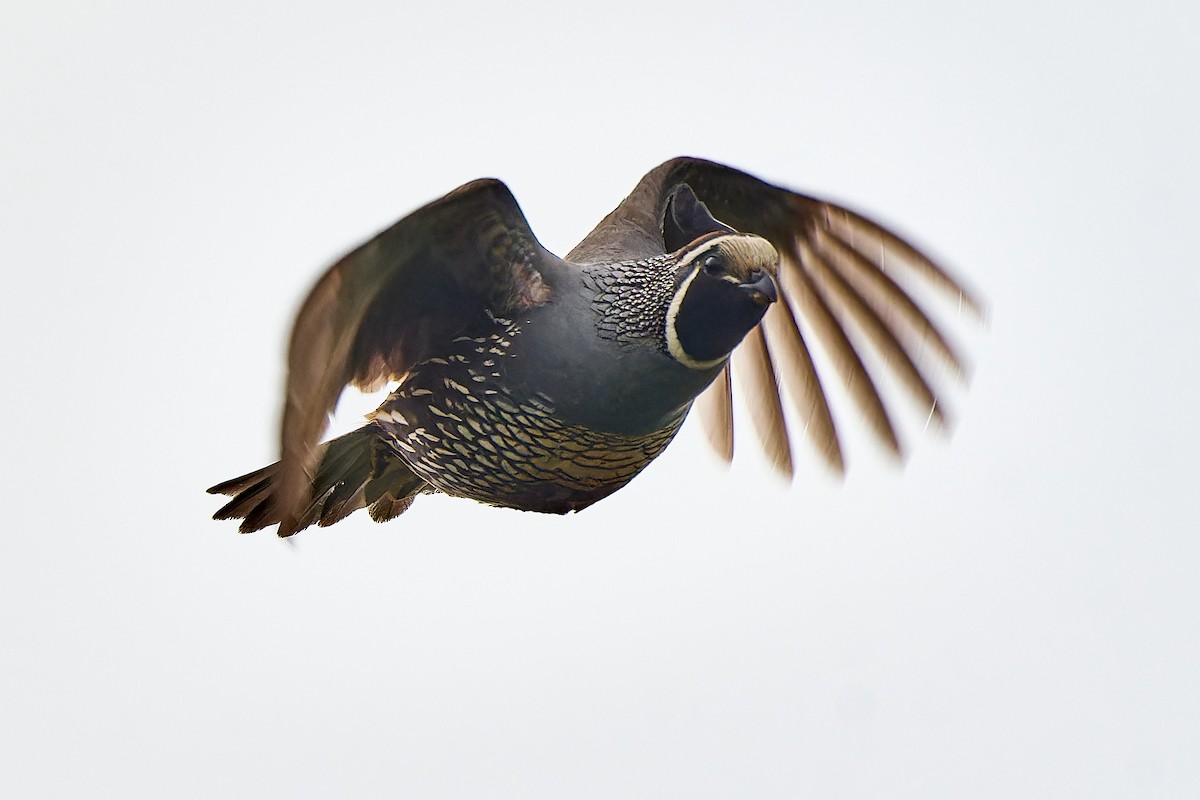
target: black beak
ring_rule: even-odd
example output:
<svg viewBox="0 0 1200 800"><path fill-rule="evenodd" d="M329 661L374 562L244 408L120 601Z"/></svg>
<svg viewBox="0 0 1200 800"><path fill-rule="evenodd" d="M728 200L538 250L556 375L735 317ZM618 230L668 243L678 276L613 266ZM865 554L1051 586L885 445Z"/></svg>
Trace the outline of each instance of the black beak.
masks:
<svg viewBox="0 0 1200 800"><path fill-rule="evenodd" d="M759 270L751 274L748 281L740 284L740 288L750 293L750 297L755 304L764 307L778 301L778 291L775 281L767 272Z"/></svg>

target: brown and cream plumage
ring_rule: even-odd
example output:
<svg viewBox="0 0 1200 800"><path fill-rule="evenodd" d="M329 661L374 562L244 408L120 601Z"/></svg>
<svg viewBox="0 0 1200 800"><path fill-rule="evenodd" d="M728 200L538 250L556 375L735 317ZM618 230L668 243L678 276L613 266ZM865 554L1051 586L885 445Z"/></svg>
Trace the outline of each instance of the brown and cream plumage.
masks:
<svg viewBox="0 0 1200 800"><path fill-rule="evenodd" d="M389 519L408 508L417 493L435 491L525 510L561 513L586 507L625 485L667 446L698 396L712 443L728 458L734 441L729 354L747 360L748 399L760 438L773 464L790 476L792 448L780 393L782 384L817 451L836 471L843 468L842 446L821 380L842 381L876 438L892 453L901 450L890 407L858 350L865 342L880 355L878 361L940 422L944 412L928 373L928 353L960 372L963 360L910 291L922 283L977 311L978 303L933 260L882 226L843 207L786 190L723 165L679 157L657 167L563 260L541 247L506 187L496 180L474 181L419 209L340 259L319 280L297 316L289 350L280 462L210 488L234 498L214 516L241 519L243 532L279 524L279 535L287 536L313 523L329 525L366 506L375 520ZM324 444L317 444L343 387L375 388L390 380L398 385L364 427ZM825 349L836 375L820 375L809 350L814 339Z"/></svg>

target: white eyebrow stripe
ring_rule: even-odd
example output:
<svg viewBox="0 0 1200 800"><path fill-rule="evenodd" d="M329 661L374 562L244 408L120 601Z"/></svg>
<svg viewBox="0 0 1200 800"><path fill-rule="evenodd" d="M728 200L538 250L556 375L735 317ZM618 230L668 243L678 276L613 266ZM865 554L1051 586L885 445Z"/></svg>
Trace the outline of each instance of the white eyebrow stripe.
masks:
<svg viewBox="0 0 1200 800"><path fill-rule="evenodd" d="M725 234L707 240L697 247L683 253L679 259L679 263L685 263L692 260L702 253L717 247L724 241L734 239L743 234Z"/></svg>

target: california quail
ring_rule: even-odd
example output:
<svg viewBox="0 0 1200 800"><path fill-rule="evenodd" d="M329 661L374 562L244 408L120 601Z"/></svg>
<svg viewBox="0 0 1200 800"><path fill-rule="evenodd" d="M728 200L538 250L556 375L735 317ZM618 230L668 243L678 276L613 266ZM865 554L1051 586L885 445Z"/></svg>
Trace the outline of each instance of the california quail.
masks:
<svg viewBox="0 0 1200 800"><path fill-rule="evenodd" d="M901 450L890 415L855 346L868 341L894 375L939 422L942 408L919 364L930 351L958 370L962 359L904 287L923 282L947 291L966 307L979 308L966 291L926 256L885 228L847 209L774 186L721 164L679 157L656 168L563 260L541 247L508 189L497 180L475 180L409 215L336 262L318 282L299 312L291 338L280 462L208 489L234 497L214 518L243 518L243 533L279 523L279 536L288 536L312 524L328 525L365 506L378 522L405 511L418 493L436 491L523 510L560 513L584 508L625 485L667 446L705 387L710 437L727 458L733 453L729 357L738 346L750 363L752 401L762 440L775 464L790 475L791 453L777 382L782 378L811 439L834 470L842 469L841 446L807 342L815 335L880 441L897 454ZM377 389L389 380L399 384L364 427L318 446L328 415L346 384Z"/></svg>

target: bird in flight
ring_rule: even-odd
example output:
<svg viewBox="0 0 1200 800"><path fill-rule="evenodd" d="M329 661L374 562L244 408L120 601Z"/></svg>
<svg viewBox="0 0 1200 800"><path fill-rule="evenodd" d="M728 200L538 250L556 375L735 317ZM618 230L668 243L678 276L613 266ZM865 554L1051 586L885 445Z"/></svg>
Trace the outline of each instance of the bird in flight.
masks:
<svg viewBox="0 0 1200 800"><path fill-rule="evenodd" d="M838 205L784 189L722 164L677 157L657 167L563 259L541 246L508 188L493 178L473 181L410 214L338 260L320 278L299 311L290 340L279 462L211 487L208 492L233 496L213 517L239 520L242 533L277 525L281 537L313 525L329 526L364 506L377 522L395 518L421 493L438 491L498 506L556 514L580 510L622 488L666 448L696 402L710 440L727 460L733 452L731 357L736 355L755 429L770 461L790 478L793 456L780 388L817 451L834 471L843 470L843 451L823 383L841 381L863 419L885 449L900 455L901 445L878 379L885 370L940 424L945 413L928 376L930 356L962 375L963 359L912 293L925 285L978 314L979 305L961 284L921 251L876 222ZM369 391L397 384L363 427L321 444L329 415L347 384ZM815 340L829 356L821 375L809 350ZM864 345L879 357L863 362Z"/></svg>

